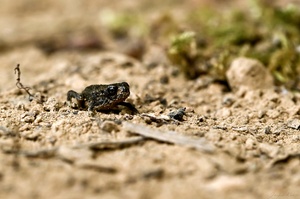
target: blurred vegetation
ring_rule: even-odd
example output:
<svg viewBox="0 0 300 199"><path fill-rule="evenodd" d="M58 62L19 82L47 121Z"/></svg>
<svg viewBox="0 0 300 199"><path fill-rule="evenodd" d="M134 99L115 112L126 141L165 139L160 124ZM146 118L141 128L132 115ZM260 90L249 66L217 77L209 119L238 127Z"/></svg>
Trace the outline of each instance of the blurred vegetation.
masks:
<svg viewBox="0 0 300 199"><path fill-rule="evenodd" d="M254 58L260 60L272 73L277 84L286 86L291 89L300 90L300 84L299 80L300 64L300 8L290 4L283 7L276 7L264 1L254 0L247 0L250 9L246 12L236 8L226 11L221 12L210 8L200 8L195 10L190 13L186 20L194 34L192 34L188 30L178 34L171 39L168 52L170 59L174 65L178 65L187 78L193 79L204 73L210 74L215 78L219 80L225 80L225 73L232 60L238 56L244 56Z"/></svg>
<svg viewBox="0 0 300 199"><path fill-rule="evenodd" d="M238 56L244 56L254 58L260 60L273 74L278 85L284 85L289 88L299 90L300 88L299 78L300 66L300 12L299 8L291 4L281 7L275 7L257 0L250 0L250 9L247 13L236 8L229 11L217 12L216 10L199 8L191 12L187 19L194 32L193 37L187 39L183 39L188 32L180 33L171 40L169 50L169 55L171 55L171 61L176 65L180 65L181 70L185 74L187 78L195 78L203 72L199 68L206 68L208 74L212 75L217 79L224 80L226 71L232 60ZM197 36L203 42L197 42Z"/></svg>
<svg viewBox="0 0 300 199"><path fill-rule="evenodd" d="M174 66L178 67L187 79L195 79L202 75L211 75L215 80L226 81L225 73L233 59L240 56L244 56L257 59L263 63L271 72L274 76L275 82L279 85L283 85L291 89L300 90L300 8L292 4L288 4L281 7L276 7L270 0L245 0L246 6L242 9L238 7L227 8L223 10L219 8L199 6L189 7L182 6L182 10L184 14L179 17L174 15L171 10L160 10L160 14L155 17L147 15L147 13L130 11L126 12L116 12L113 10L104 10L100 16L102 24L111 36L116 40L135 41L133 38L144 38L137 42L123 42L116 48L122 48L127 45L131 46L128 54L131 55L131 51L138 52L143 52L139 46L145 46L150 43L154 43L160 45L164 48L169 59ZM136 57L142 59L142 53ZM141 41L146 43L144 45L140 45Z"/></svg>

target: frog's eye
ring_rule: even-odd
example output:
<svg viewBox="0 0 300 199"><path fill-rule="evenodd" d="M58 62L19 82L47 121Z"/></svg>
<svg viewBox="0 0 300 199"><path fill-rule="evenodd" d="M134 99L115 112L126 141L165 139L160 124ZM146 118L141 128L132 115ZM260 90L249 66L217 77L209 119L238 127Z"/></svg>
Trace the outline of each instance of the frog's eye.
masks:
<svg viewBox="0 0 300 199"><path fill-rule="evenodd" d="M111 95L115 95L117 93L118 87L116 86L109 86L107 89L108 94Z"/></svg>

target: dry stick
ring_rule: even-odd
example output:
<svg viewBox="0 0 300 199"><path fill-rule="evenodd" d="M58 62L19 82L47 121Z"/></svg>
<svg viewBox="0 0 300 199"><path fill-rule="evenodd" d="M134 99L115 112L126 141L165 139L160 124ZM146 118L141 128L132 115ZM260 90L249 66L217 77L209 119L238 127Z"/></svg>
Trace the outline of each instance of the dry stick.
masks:
<svg viewBox="0 0 300 199"><path fill-rule="evenodd" d="M135 124L127 122L123 122L123 127L129 131L134 134L136 134L162 142L163 142L180 145L190 148L194 148L198 150L211 153L215 150L215 147L211 144L204 138L193 138L186 136L174 131L163 131L145 126L146 125Z"/></svg>
<svg viewBox="0 0 300 199"><path fill-rule="evenodd" d="M21 76L20 64L17 64L16 68L14 69L15 73L16 75L17 73L16 86L21 90L25 90L26 92L29 96L29 100L31 101L34 96L28 91L32 88L28 87L25 87L21 82L20 76Z"/></svg>
<svg viewBox="0 0 300 199"><path fill-rule="evenodd" d="M105 141L91 142L79 144L72 146L68 146L69 148L76 149L85 148L89 148L94 150L117 149L125 147L128 147L132 145L138 144L144 141L146 138L139 136L140 137L135 137L122 140L118 141ZM48 149L42 149L34 151L19 151L19 154L22 155L29 157L51 157L56 155L58 150L61 146L57 146L59 147L55 147Z"/></svg>
<svg viewBox="0 0 300 199"><path fill-rule="evenodd" d="M144 137L140 136L136 137L133 137L118 141L102 141L96 142L84 143L77 145L73 146L72 148L76 149L81 148L85 148L85 147L96 150L107 149L117 149L130 146L136 144L143 142L145 139Z"/></svg>
<svg viewBox="0 0 300 199"><path fill-rule="evenodd" d="M288 161L289 159L298 158L299 160L300 156L300 152L297 152L293 153L287 154L277 157L271 161L269 163L265 165L267 169L269 169L277 164L283 163Z"/></svg>

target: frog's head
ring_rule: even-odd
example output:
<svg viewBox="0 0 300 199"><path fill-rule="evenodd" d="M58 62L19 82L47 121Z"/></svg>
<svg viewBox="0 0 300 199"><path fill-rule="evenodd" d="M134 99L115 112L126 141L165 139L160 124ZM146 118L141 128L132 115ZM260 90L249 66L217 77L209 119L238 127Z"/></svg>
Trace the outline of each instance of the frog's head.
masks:
<svg viewBox="0 0 300 199"><path fill-rule="evenodd" d="M115 101L115 103L118 103L124 101L130 94L130 88L128 83L126 82L120 82L122 83L117 83L109 85L106 89L106 96Z"/></svg>

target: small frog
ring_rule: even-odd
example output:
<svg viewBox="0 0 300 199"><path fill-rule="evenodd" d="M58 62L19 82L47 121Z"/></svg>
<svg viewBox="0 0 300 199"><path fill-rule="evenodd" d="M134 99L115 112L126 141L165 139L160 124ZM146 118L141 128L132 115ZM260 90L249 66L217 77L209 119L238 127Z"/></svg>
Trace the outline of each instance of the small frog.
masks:
<svg viewBox="0 0 300 199"><path fill-rule="evenodd" d="M99 110L100 111L109 110L119 105L127 106L129 108L133 110L136 110L133 105L130 104L123 101L130 95L129 83L125 82L120 82L122 83L118 83L103 85L91 85L87 87L83 90L81 94L76 92L72 90L68 91L67 96L67 101L70 105L73 97L77 100L77 104L76 102L78 108L94 112L95 111Z"/></svg>

